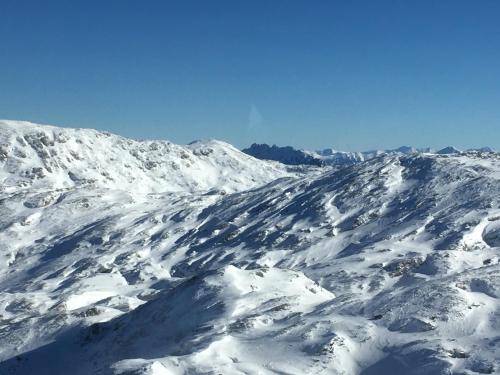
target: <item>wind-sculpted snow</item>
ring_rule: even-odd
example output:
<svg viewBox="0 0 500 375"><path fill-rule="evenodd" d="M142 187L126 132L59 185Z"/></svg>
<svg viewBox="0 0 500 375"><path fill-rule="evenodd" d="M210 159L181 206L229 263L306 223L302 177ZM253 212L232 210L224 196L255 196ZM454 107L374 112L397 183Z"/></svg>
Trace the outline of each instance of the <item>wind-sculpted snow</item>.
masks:
<svg viewBox="0 0 500 375"><path fill-rule="evenodd" d="M491 374L500 372L500 157L494 153L473 152L456 154L383 155L342 169L316 168L287 177L279 168L270 183L250 183L223 195L210 188L157 192L97 183L57 185L50 179L35 179L32 185L6 189L0 195L0 258L0 374L363 374ZM228 165L231 153L217 161L219 166Z"/></svg>

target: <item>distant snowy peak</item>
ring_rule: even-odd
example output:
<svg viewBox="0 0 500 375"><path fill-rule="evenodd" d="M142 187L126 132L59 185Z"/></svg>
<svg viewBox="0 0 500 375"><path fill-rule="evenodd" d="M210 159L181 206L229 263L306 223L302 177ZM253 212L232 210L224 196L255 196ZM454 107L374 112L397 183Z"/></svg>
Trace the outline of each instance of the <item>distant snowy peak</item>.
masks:
<svg viewBox="0 0 500 375"><path fill-rule="evenodd" d="M252 188L271 181L277 178L290 175L285 166L255 159L243 153L227 143L216 141L198 141L186 146L177 145L166 141L137 141L108 133L89 129L72 129L41 125L25 122L0 120L0 186L7 191L24 187L48 189L57 188L66 188L80 185L93 184L97 186L122 189L145 193L169 191L202 191L214 188L230 192Z"/></svg>
<svg viewBox="0 0 500 375"><path fill-rule="evenodd" d="M378 154L374 153L368 157L365 153L361 152L351 152L339 151L332 149L324 149L324 150L309 152L310 154L319 159L322 160L323 164L332 165L351 165L356 163L361 162L367 159L377 156Z"/></svg>
<svg viewBox="0 0 500 375"><path fill-rule="evenodd" d="M462 151L452 146L448 146L444 148L434 152L435 154L442 155L452 154L469 153L495 153L496 151L490 147L470 148L464 151Z"/></svg>
<svg viewBox="0 0 500 375"><path fill-rule="evenodd" d="M444 155L445 154L455 154L460 153L460 150L459 150L452 146L448 146L436 152L436 154Z"/></svg>
<svg viewBox="0 0 500 375"><path fill-rule="evenodd" d="M496 151L490 147L482 147L480 148L475 148L469 149L466 151L473 152L478 152L489 153L493 153Z"/></svg>
<svg viewBox="0 0 500 375"><path fill-rule="evenodd" d="M271 160L278 161L284 164L293 165L311 165L320 166L324 164L321 159L313 156L304 151L295 149L289 146L281 147L274 145L270 146L266 144L256 144L254 143L248 148L241 150L245 153L259 159L266 160Z"/></svg>

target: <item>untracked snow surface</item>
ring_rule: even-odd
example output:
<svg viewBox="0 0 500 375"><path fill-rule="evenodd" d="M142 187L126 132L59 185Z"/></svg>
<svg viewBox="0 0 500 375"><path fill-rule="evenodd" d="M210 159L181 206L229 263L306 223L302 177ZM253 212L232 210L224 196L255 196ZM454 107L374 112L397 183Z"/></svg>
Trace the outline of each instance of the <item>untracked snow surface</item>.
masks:
<svg viewBox="0 0 500 375"><path fill-rule="evenodd" d="M139 142L96 131L57 128L3 120L0 127L0 374L39 374L151 374L344 374L348 375L425 374L500 374L500 155L477 152L442 154L383 155L342 168L290 167L253 158L222 142L210 141L181 146L161 141Z"/></svg>

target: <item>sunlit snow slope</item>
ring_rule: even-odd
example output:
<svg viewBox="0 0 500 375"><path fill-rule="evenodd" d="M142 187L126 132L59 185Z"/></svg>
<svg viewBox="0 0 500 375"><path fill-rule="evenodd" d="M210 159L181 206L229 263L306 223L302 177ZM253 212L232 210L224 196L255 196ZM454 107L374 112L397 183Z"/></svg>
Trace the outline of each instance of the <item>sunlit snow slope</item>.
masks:
<svg viewBox="0 0 500 375"><path fill-rule="evenodd" d="M283 166L260 161L248 156L226 143L218 141L198 141L186 146L181 146L165 141L137 141L89 129L66 129L23 122L0 120L0 180L4 191L18 191L22 188L66 188L88 185L134 191L140 193L175 191L202 191L212 188L232 192L260 185L280 176L289 175Z"/></svg>
<svg viewBox="0 0 500 375"><path fill-rule="evenodd" d="M221 142L199 143L184 147L162 142L138 142L93 131L41 127L26 123L4 122L0 124L0 166L2 181L0 196L0 374L362 374L483 374L500 372L500 155L477 152L442 155L421 154L382 156L341 169L317 168L292 172L279 165L256 160ZM147 160L157 163L153 169L144 167ZM36 134L40 142L29 141L29 134ZM66 142L55 142L59 134L64 134ZM170 152L150 149L152 143ZM207 148L214 149L208 156L199 151Z"/></svg>

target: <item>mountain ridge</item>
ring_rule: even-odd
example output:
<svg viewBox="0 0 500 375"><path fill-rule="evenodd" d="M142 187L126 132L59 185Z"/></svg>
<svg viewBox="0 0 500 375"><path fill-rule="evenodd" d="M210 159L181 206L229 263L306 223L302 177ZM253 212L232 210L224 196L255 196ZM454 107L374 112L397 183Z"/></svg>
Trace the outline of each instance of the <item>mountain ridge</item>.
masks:
<svg viewBox="0 0 500 375"><path fill-rule="evenodd" d="M234 191L268 182L277 175L288 176L293 174L281 165L255 160L225 142L213 140L193 142L185 147L166 141L136 141L109 133L88 129L59 128L46 125L42 126L26 122L0 121L0 162L4 162L0 177L3 188L33 187L47 185L48 180L51 187L64 188L87 184L131 188L154 192L182 190L208 190L216 186L221 190Z"/></svg>
<svg viewBox="0 0 500 375"><path fill-rule="evenodd" d="M449 154L457 154L462 152L452 146L448 146L438 150L434 150L428 147L424 148L416 148L409 146L403 146L394 149L361 151L341 151L330 148L313 151L298 149L288 146L280 146L254 143L250 147L242 149L243 152L262 160L271 160L278 161L284 164L293 165L300 165L331 166L342 167L368 160L381 155L406 155L414 153ZM463 152L475 152L494 153L492 149L488 147L483 147L478 149L469 149Z"/></svg>

